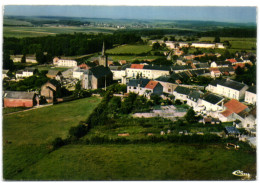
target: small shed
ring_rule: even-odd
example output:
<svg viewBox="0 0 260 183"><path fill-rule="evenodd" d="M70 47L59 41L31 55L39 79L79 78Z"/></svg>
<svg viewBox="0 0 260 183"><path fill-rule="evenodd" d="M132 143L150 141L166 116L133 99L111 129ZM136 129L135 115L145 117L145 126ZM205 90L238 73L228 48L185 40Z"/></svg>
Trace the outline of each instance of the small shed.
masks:
<svg viewBox="0 0 260 183"><path fill-rule="evenodd" d="M235 136L236 137L240 135L240 134L239 130L235 127L231 126L227 126L229 127L225 127L225 131L228 136Z"/></svg>

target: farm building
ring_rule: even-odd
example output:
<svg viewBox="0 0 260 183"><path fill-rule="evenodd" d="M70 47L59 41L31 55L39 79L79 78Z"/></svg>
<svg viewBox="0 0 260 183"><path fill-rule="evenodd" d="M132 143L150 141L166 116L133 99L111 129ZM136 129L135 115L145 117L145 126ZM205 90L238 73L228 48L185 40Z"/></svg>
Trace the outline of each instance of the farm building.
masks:
<svg viewBox="0 0 260 183"><path fill-rule="evenodd" d="M43 85L42 84L41 91L41 96L45 97L46 101L49 103L55 102L57 97L57 94L60 90L60 85L58 81L54 80L51 80L47 82Z"/></svg>
<svg viewBox="0 0 260 183"><path fill-rule="evenodd" d="M32 107L39 104L39 99L35 92L31 92L15 91L7 91L3 92L4 103L4 107Z"/></svg>
<svg viewBox="0 0 260 183"><path fill-rule="evenodd" d="M252 86L248 88L245 93L245 102L249 103L250 104L256 104L257 97L256 94L256 86Z"/></svg>
<svg viewBox="0 0 260 183"><path fill-rule="evenodd" d="M45 75L49 78L52 79L61 80L62 76L62 75L61 71L55 70L49 70L47 74Z"/></svg>
<svg viewBox="0 0 260 183"><path fill-rule="evenodd" d="M77 61L68 59L60 59L57 57L56 56L53 60L53 65L59 67L77 67Z"/></svg>

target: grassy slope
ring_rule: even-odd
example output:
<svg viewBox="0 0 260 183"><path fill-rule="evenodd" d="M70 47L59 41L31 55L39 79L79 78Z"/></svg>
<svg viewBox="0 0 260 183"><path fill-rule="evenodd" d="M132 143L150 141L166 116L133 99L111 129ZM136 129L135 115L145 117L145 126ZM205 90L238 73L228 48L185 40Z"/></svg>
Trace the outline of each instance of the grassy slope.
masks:
<svg viewBox="0 0 260 183"><path fill-rule="evenodd" d="M47 107L24 112L3 116L3 144L4 142L3 151L3 174L5 179L14 179L14 175L21 173L25 169L35 163L48 154L48 148L47 144L56 137L66 137L71 126L75 126L82 120L86 120L87 117L102 99L95 97L82 99ZM8 140L9 143L5 142Z"/></svg>
<svg viewBox="0 0 260 183"><path fill-rule="evenodd" d="M198 146L176 145L170 144L148 144L144 145L92 145L88 146L80 145L72 145L66 146L46 156L38 162L15 177L15 179L36 180L232 180L240 179L232 175L232 171L239 169L249 172L255 172L255 157L239 151L231 150L227 150L219 146L206 146L204 147Z"/></svg>
<svg viewBox="0 0 260 183"><path fill-rule="evenodd" d="M40 144L45 143L52 140L57 137L66 137L69 129L71 126L75 126L80 122L78 121L86 120L87 117L101 100L96 97L88 98L60 104L20 113L9 115L8 116L4 115L3 118L3 139L10 141L15 144L24 144L33 143Z"/></svg>

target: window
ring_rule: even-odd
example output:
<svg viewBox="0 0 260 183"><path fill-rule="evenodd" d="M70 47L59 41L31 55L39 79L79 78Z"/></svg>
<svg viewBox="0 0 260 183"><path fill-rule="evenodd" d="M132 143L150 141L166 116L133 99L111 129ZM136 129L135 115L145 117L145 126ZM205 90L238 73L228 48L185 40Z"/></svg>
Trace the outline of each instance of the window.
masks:
<svg viewBox="0 0 260 183"><path fill-rule="evenodd" d="M248 129L250 126L250 124L247 124Z"/></svg>
<svg viewBox="0 0 260 183"><path fill-rule="evenodd" d="M131 89L131 87L128 88Z"/></svg>
<svg viewBox="0 0 260 183"><path fill-rule="evenodd" d="M136 89L136 87L133 88Z"/></svg>
<svg viewBox="0 0 260 183"><path fill-rule="evenodd" d="M168 89L168 92L171 92L171 89Z"/></svg>

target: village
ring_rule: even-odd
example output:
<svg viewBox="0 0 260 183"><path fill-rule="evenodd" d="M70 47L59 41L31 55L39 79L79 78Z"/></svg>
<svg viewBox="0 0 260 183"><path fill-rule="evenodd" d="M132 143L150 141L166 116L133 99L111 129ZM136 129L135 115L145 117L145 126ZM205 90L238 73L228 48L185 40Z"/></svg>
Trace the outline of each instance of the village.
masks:
<svg viewBox="0 0 260 183"><path fill-rule="evenodd" d="M66 97L59 95L62 87L72 91L76 89L76 84L80 85L80 89L85 91L102 89L105 90L109 86L116 83L127 86L127 91L116 94L124 99L130 93L135 93L148 99L152 96L157 95L163 99L167 99L187 105L194 111L199 123L207 124L234 123L231 127L225 128L228 135L242 136L238 129L245 129L247 133L243 135L243 140L247 141L255 147L256 125L256 85L249 86L241 82L233 81L237 69L245 68L254 64L247 58L251 55L245 54L237 53L236 58L227 59L220 61L208 60L208 62L202 62L195 60L198 58L212 55L212 53L196 55L185 55L182 48L194 48L215 49L213 48L225 49L224 43L191 43L171 41L152 40L150 46L157 44L165 44L168 50L163 52L169 63L173 56L177 56L177 60L171 65L160 65L150 64L146 62L142 63L130 63L125 60L120 60L118 65L114 65L112 60L107 55L105 49L105 43L103 42L101 55L92 59L92 64L86 63L77 64L77 61L68 58L54 57L50 68L46 74L48 81L41 85L40 90L30 91L3 91L3 104L5 108L12 107L40 107L38 106L66 101ZM16 71L14 77L9 78L7 74L9 70L3 70L2 78L7 82L12 81L17 82L34 75L40 71L33 67L28 67L24 69ZM178 112L161 110L161 112L154 113L134 114L134 116L143 117L153 117L157 116L168 117L163 113L168 113L173 122L179 117L184 117L187 111ZM200 85L196 84L196 78L209 78L207 85ZM10 56L16 64L22 61L22 56ZM37 63L36 57L26 57L26 63ZM219 57L222 55L216 52L213 56ZM190 83L184 82L190 79ZM174 106L168 106L168 108L174 108ZM58 69L63 67L63 71Z"/></svg>

